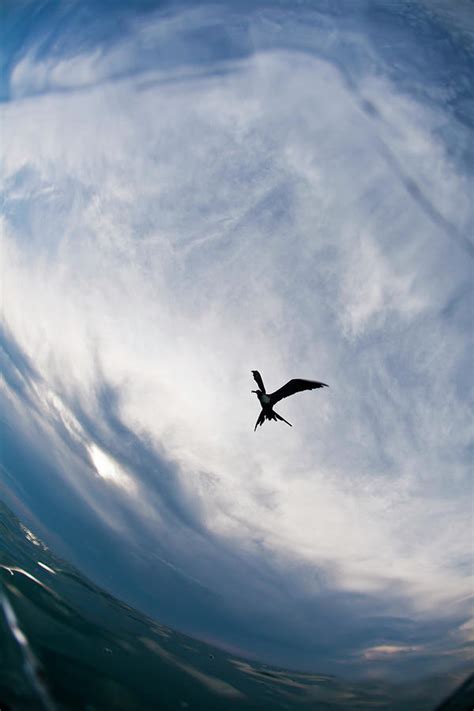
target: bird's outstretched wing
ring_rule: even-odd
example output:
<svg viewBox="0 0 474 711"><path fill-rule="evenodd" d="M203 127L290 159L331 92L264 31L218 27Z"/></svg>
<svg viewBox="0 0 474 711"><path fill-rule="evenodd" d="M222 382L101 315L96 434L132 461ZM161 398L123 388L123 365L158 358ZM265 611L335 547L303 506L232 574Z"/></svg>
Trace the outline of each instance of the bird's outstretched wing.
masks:
<svg viewBox="0 0 474 711"><path fill-rule="evenodd" d="M298 392L306 390L311 390L317 388L328 387L325 383L301 379L292 379L278 390L269 395L271 407L279 401Z"/></svg>
<svg viewBox="0 0 474 711"><path fill-rule="evenodd" d="M257 370L253 370L251 371L256 382L260 390L264 393L266 393L265 387L262 378L260 374Z"/></svg>

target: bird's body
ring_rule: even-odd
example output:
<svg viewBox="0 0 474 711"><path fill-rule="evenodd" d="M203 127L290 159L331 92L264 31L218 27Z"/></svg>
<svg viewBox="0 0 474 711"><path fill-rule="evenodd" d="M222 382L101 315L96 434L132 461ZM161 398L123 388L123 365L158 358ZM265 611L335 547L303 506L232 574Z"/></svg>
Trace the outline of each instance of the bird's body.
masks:
<svg viewBox="0 0 474 711"><path fill-rule="evenodd" d="M273 393L267 395L262 377L258 371L254 370L252 373L259 389L251 392L256 394L262 407L262 409L255 425L254 430L266 420L280 420L291 426L291 424L273 410L273 407L278 401L303 390L311 390L317 388L328 387L325 383L301 379L295 379L291 380L282 387Z"/></svg>

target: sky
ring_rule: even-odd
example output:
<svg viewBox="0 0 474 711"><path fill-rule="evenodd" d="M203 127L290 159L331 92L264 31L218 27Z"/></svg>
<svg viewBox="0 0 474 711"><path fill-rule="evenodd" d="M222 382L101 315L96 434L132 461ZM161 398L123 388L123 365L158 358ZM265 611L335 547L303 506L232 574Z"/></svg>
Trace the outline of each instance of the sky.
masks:
<svg viewBox="0 0 474 711"><path fill-rule="evenodd" d="M419 676L465 663L473 644L472 597L472 351L474 22L468 2L301 1L192 3L26 2L5 5L1 98L2 166L1 447L0 495L49 545L114 594L176 628L240 653L287 667L353 676ZM259 369L270 392L295 376L322 381L330 387L282 401L278 410L294 427L271 422L252 432L259 411L250 370Z"/></svg>

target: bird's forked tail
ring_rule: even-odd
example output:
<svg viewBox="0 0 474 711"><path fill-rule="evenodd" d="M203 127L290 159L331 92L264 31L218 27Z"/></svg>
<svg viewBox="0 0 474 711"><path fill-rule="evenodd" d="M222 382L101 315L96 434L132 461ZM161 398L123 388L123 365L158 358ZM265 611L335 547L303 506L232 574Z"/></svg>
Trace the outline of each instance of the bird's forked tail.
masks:
<svg viewBox="0 0 474 711"><path fill-rule="evenodd" d="M284 418L274 411L273 412L273 413L277 419L282 421L289 425L291 428L292 426L292 424L290 423L285 419Z"/></svg>
<svg viewBox="0 0 474 711"><path fill-rule="evenodd" d="M292 424L290 423L277 413L273 410L266 412L262 409L256 422L254 429L256 432L257 427L262 425L266 419L270 421L271 420L279 420L284 422L292 428Z"/></svg>

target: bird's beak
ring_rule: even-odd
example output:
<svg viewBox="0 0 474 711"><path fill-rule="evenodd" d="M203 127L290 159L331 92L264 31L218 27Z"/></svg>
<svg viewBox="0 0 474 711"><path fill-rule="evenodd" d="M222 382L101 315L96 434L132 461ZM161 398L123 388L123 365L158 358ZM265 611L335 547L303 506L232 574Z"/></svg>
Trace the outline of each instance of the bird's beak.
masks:
<svg viewBox="0 0 474 711"><path fill-rule="evenodd" d="M250 391L253 393L257 394L257 391Z"/></svg>

